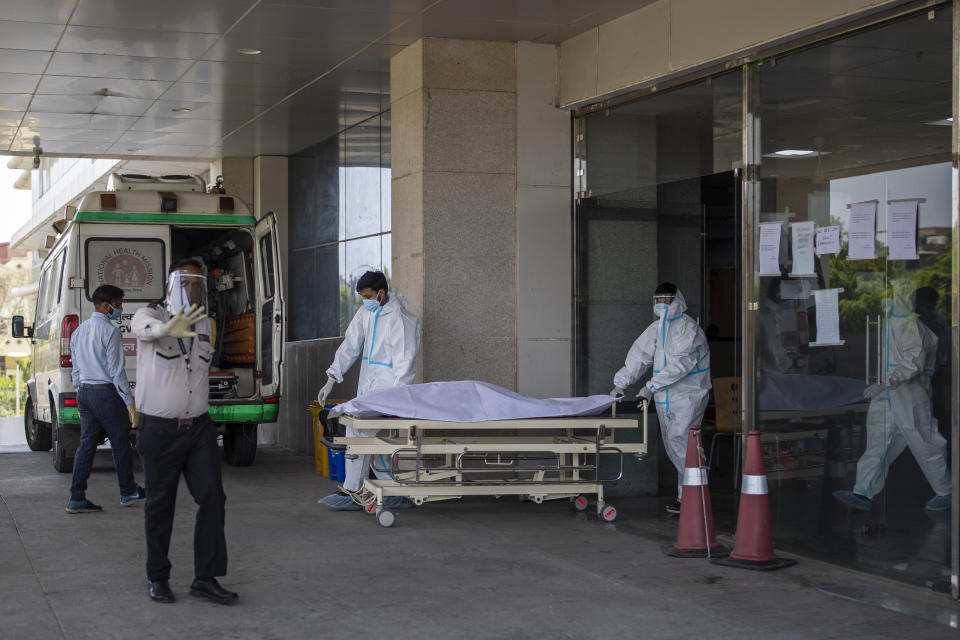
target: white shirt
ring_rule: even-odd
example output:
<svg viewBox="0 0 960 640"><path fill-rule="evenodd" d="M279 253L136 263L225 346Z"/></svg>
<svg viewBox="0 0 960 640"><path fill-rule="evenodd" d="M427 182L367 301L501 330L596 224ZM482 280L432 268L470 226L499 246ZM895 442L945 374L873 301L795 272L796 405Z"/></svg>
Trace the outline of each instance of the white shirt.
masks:
<svg viewBox="0 0 960 640"><path fill-rule="evenodd" d="M207 317L192 327L197 337L180 339L158 335L172 316L163 306L141 308L135 314L131 323L132 332L138 340L137 382L135 398L137 410L147 415L165 418L193 418L207 413L209 389L208 377L211 357L214 349L211 343L211 323Z"/></svg>

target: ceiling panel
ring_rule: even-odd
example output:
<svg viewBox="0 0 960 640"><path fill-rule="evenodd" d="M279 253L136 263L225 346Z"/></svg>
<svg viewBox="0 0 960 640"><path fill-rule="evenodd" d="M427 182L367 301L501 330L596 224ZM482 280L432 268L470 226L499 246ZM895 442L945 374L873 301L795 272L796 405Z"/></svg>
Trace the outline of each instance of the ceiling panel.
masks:
<svg viewBox="0 0 960 640"><path fill-rule="evenodd" d="M268 34L273 37L290 38L325 41L371 42L410 18L411 14L396 14L380 12L365 12L341 9L332 9L319 7L272 5L260 6L245 17L237 27L239 33L255 25L261 34Z"/></svg>
<svg viewBox="0 0 960 640"><path fill-rule="evenodd" d="M80 0L71 24L94 26L200 33L223 33L249 8L257 4L255 0L141 0Z"/></svg>
<svg viewBox="0 0 960 640"><path fill-rule="evenodd" d="M105 153L112 143L107 142L74 141L64 140L52 140L48 142L42 142L42 146L45 153L51 153L82 156L88 156L93 154L100 155ZM33 147L33 143L31 139L22 140L24 139L17 138L11 144L10 151L32 151Z"/></svg>
<svg viewBox="0 0 960 640"><path fill-rule="evenodd" d="M48 70L48 74L83 77L103 77L114 78L171 81L178 79L193 63L188 60L125 56L65 53L57 52L53 56ZM0 56L0 68L4 68L2 64L2 56Z"/></svg>
<svg viewBox="0 0 960 640"><path fill-rule="evenodd" d="M65 141L114 142L118 137L120 132L86 129L65 129L49 127L35 128L21 127L18 137L31 142L28 146L32 148L34 136L39 136L41 147L46 148L48 141Z"/></svg>
<svg viewBox="0 0 960 640"><path fill-rule="evenodd" d="M6 73L0 72L0 92L7 93L32 93L35 89L42 76L38 74L24 74Z"/></svg>
<svg viewBox="0 0 960 640"><path fill-rule="evenodd" d="M347 9L369 12L418 13L429 6L437 4L438 0L264 0L263 5L282 5Z"/></svg>
<svg viewBox="0 0 960 640"><path fill-rule="evenodd" d="M266 85L285 88L291 91L319 75L316 70L297 66L269 65L250 63L211 61L198 61L180 80L187 82L235 85L239 84Z"/></svg>
<svg viewBox="0 0 960 640"><path fill-rule="evenodd" d="M66 24L75 5L75 0L4 0L3 17L8 20L15 21Z"/></svg>
<svg viewBox="0 0 960 640"><path fill-rule="evenodd" d="M187 59L199 58L214 44L219 36L214 34L172 32L78 26L68 26L58 50L65 52Z"/></svg>
<svg viewBox="0 0 960 640"><path fill-rule="evenodd" d="M0 111L0 128L7 129L12 127L15 134L17 126L19 127L23 118L23 112L9 111Z"/></svg>
<svg viewBox="0 0 960 640"><path fill-rule="evenodd" d="M74 96L52 95L35 95L31 107L31 111L52 113L95 114L127 116L139 116L152 105L153 100L148 100L107 96Z"/></svg>
<svg viewBox="0 0 960 640"><path fill-rule="evenodd" d="M23 22L17 22L5 20L0 20L0 42L4 48L47 51L52 51L55 47L59 37L64 28L62 25L54 24ZM2 12L0 16L7 18L6 13Z"/></svg>
<svg viewBox="0 0 960 640"><path fill-rule="evenodd" d="M132 146L128 143L120 142L110 145L108 153L112 153L118 155L125 155L131 153L139 155L193 158L199 153L209 148L205 146L169 145L144 145ZM129 151L133 149L136 151Z"/></svg>
<svg viewBox="0 0 960 640"><path fill-rule="evenodd" d="M26 110L31 98L30 94L4 93L0 93L0 112L11 111L18 111L22 112Z"/></svg>
<svg viewBox="0 0 960 640"><path fill-rule="evenodd" d="M224 85L201 83L178 82L173 84L163 95L163 100L186 102L239 103L257 105L272 105L288 95L289 91L281 87L258 85Z"/></svg>
<svg viewBox="0 0 960 640"><path fill-rule="evenodd" d="M121 136L118 141L122 143L133 143L144 146L151 145L170 145L211 146L220 142L221 137L219 128L214 128L201 132L164 132L128 131Z"/></svg>
<svg viewBox="0 0 960 640"><path fill-rule="evenodd" d="M124 131L131 127L138 118L129 116L51 113L29 112L24 120L24 126L32 128L45 127L70 128L81 128L108 131Z"/></svg>
<svg viewBox="0 0 960 640"><path fill-rule="evenodd" d="M172 83L165 81L155 81L108 78L97 78L45 75L37 90L37 94L60 95L78 95L82 96L97 95L109 95L119 97L137 98L153 100L159 97Z"/></svg>
<svg viewBox="0 0 960 640"><path fill-rule="evenodd" d="M245 120L253 117L263 109L254 105L233 103L235 104L193 102L189 103L174 101L158 100L142 115L150 117L167 118L182 118L194 120L223 120L227 119L236 120L240 119ZM174 108L188 107L191 111L185 112L172 111Z"/></svg>
<svg viewBox="0 0 960 640"><path fill-rule="evenodd" d="M13 49L0 49L0 67L5 73L22 74L38 74L43 73L49 60L51 55L49 51L29 51Z"/></svg>
<svg viewBox="0 0 960 640"><path fill-rule="evenodd" d="M422 37L438 37L503 41L532 41L556 29L557 25L550 23L526 22L512 22L462 18L454 15L427 13L413 18L383 37L380 41L390 44L406 45Z"/></svg>
<svg viewBox="0 0 960 640"><path fill-rule="evenodd" d="M218 137L222 135L222 129L216 121L198 119L153 117L141 117L130 127L131 131L163 132L180 133L202 133L208 131L214 132Z"/></svg>

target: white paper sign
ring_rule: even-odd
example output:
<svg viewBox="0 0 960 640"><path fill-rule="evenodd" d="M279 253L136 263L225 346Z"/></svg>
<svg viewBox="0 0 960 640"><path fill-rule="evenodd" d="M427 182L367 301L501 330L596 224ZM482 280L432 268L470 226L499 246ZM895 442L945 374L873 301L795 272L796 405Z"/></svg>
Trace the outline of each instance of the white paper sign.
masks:
<svg viewBox="0 0 960 640"><path fill-rule="evenodd" d="M839 326L839 317L838 294L843 289L833 289L817 290L813 292L815 297L817 332L816 341L810 343L810 347L817 346L841 345L845 342L840 339Z"/></svg>
<svg viewBox="0 0 960 640"><path fill-rule="evenodd" d="M854 260L861 259L872 259L876 258L875 243L877 201L871 201L851 205L850 219L848 259Z"/></svg>
<svg viewBox="0 0 960 640"><path fill-rule="evenodd" d="M823 255L836 254L840 252L840 226L819 227L816 232L816 251L817 255Z"/></svg>
<svg viewBox="0 0 960 640"><path fill-rule="evenodd" d="M779 261L780 251L781 229L781 223L761 223L760 228L759 251L759 268L761 276L778 276L781 274Z"/></svg>
<svg viewBox="0 0 960 640"><path fill-rule="evenodd" d="M792 238L792 250L793 258L791 276L798 276L815 275L814 264L814 244L815 222L810 221L791 224Z"/></svg>
<svg viewBox="0 0 960 640"><path fill-rule="evenodd" d="M917 226L918 204L917 200L891 202L888 206L888 225L887 240L890 259L915 260L919 258L917 251Z"/></svg>

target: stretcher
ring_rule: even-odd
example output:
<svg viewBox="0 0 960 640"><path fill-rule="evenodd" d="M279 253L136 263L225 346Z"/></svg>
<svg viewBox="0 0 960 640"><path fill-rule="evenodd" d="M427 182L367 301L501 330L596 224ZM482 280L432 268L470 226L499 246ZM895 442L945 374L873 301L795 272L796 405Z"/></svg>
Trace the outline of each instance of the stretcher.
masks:
<svg viewBox="0 0 960 640"><path fill-rule="evenodd" d="M342 425L358 429L380 430L376 437L336 437L334 443L346 446L346 455L373 455L375 464L390 473L390 480L366 479L356 499L384 527L394 526L396 514L384 505L384 499L394 496L406 497L415 504L473 496L494 496L515 495L539 504L545 500L570 499L575 510L584 511L591 505L587 496L595 496L596 516L609 523L618 515L614 506L604 501L604 486L622 478L624 455L631 455L641 459L648 454L647 407L642 403L641 419L617 418L614 411L601 416L458 422L388 417L360 418L344 415L339 418ZM642 431L642 442L617 442L615 434L624 430ZM613 457L612 472L603 478L599 462L601 456Z"/></svg>

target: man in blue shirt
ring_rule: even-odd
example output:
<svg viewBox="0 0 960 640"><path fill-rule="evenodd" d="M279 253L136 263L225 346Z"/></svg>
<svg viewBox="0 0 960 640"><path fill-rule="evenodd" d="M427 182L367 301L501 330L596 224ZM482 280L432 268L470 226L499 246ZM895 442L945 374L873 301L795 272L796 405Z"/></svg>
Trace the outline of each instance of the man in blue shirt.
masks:
<svg viewBox="0 0 960 640"><path fill-rule="evenodd" d="M85 493L96 449L105 436L110 440L114 462L118 476L122 506L130 506L145 497L144 489L135 483L132 467L132 457L128 434L135 420L134 402L124 368L124 356L120 331L112 322L120 319L124 293L122 289L111 285L102 285L93 292L94 313L76 329L71 338L72 380L76 393L81 427L81 441L75 456L70 500L66 509L67 513L99 512L102 508L87 499Z"/></svg>

